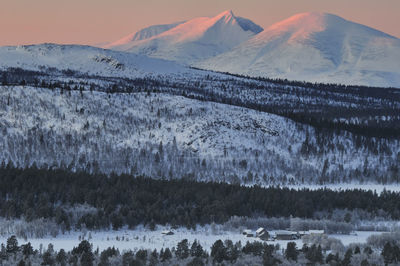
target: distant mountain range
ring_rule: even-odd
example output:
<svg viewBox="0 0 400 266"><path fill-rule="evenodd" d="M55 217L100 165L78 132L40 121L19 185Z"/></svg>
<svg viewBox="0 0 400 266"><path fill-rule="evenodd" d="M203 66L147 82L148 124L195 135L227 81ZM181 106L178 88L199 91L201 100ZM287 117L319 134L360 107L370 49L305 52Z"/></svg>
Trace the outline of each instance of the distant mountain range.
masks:
<svg viewBox="0 0 400 266"><path fill-rule="evenodd" d="M264 29L250 20L234 15L232 11L225 11L214 17L201 17L190 20L170 24L150 26L121 39L98 48L89 46L48 44L0 47L0 68L17 67L28 69L42 69L48 67L59 69L68 69L97 75L135 77L154 73L158 74L192 72L187 66L208 70L259 77L275 78L313 82L400 88L400 39L369 27L349 21L335 15L315 12L298 14Z"/></svg>
<svg viewBox="0 0 400 266"><path fill-rule="evenodd" d="M235 16L231 11L226 11L212 18L203 17L173 24L152 26L139 31L106 46L106 48L137 53L157 58L171 60L184 64L206 69L247 75L317 82L400 87L400 39L369 27L352 22L331 14L314 12L298 14L275 24L264 30L250 20Z"/></svg>

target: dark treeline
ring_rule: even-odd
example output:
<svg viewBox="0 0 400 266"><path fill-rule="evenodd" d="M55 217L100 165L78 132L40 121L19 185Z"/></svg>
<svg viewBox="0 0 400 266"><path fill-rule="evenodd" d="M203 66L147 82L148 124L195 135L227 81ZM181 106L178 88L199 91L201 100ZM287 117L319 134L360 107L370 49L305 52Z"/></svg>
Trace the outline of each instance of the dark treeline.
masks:
<svg viewBox="0 0 400 266"><path fill-rule="evenodd" d="M383 88L370 86L337 84L333 83L322 83L292 80L276 78L260 77L253 77L246 75L234 74L227 72L221 72L196 68L192 67L193 69L202 70L200 71L219 73L230 76L252 80L254 80L271 83L279 85L284 85L310 88L318 90L324 90L328 89L335 92L344 92L355 95L367 95L379 97L384 96L378 91L384 89L391 93L398 94L398 88Z"/></svg>
<svg viewBox="0 0 400 266"><path fill-rule="evenodd" d="M337 84L325 84L239 76L225 76L224 78L210 75L189 77L181 79L153 78L148 77L134 79L90 76L70 70L59 71L54 69L49 69L44 72L26 71L22 69L14 68L0 73L3 85L29 85L52 88L71 89L94 89L111 93L119 92L130 93L146 91L151 92L165 92L196 99L217 102L249 108L279 115L289 118L297 122L310 125L320 130L327 129L333 132L346 131L369 137L388 138L398 138L400 134L400 90L392 88L380 88L360 86L348 86ZM79 85L57 80L57 77L73 78L82 80ZM97 81L102 81L104 85L99 85Z"/></svg>
<svg viewBox="0 0 400 266"><path fill-rule="evenodd" d="M263 265L267 266L282 265L339 265L343 266L358 265L397 265L400 261L400 248L394 243L387 242L381 250L375 250L368 246L361 246L348 247L346 251L337 252L333 250L329 251L316 244L304 245L300 248L293 242L289 242L283 248L279 244L273 245L257 241L247 242L244 246L240 241L235 243L230 240L216 240L211 247L210 253L196 240L191 244L186 238L177 243L176 247L167 247L160 250L141 249L133 251L129 250L120 251L114 247L110 247L100 252L98 248L93 251L93 244L86 240L82 240L79 245L68 251L62 249L58 251L54 250L54 246L50 243L47 248L38 250L33 248L30 242L19 246L16 236L12 236L7 239L6 245L1 244L0 255L0 263L6 265L76 265L89 266L98 265L102 266L115 265L133 266L156 265L181 265L194 266L217 265Z"/></svg>
<svg viewBox="0 0 400 266"><path fill-rule="evenodd" d="M24 217L27 221L40 218L54 218L57 223L67 228L85 226L90 229L99 228L107 228L111 225L116 228L126 225L132 228L139 224L167 224L193 227L197 224L220 223L226 222L231 216L254 216L255 214L273 217L287 217L291 216L311 218L318 211L331 211L335 209L359 209L376 214L383 210L396 219L400 219L400 193L384 192L380 195L370 191L354 190L350 191L312 190L304 189L299 191L275 187L270 188L248 187L219 183L206 183L183 180L155 180L148 178L125 175L118 176L92 175L85 173L74 173L61 170L21 169L4 166L0 170L0 216L12 218ZM86 204L94 207L96 211L88 213L80 218L77 224L72 224L65 207Z"/></svg>

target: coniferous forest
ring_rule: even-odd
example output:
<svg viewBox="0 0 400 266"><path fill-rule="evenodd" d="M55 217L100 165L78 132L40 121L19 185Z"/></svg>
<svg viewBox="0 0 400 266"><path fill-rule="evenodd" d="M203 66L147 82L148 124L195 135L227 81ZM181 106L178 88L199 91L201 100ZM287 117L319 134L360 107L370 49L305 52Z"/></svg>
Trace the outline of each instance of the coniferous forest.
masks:
<svg viewBox="0 0 400 266"><path fill-rule="evenodd" d="M157 180L141 176L92 174L59 170L39 169L35 167L23 169L3 165L0 169L0 216L10 219L19 219L23 217L27 222L37 220L55 222L63 232L83 228L94 230L106 229L111 225L114 230L127 226L132 228L143 223L151 228L157 224L192 227L203 224L227 222L231 216L252 217L258 216L271 217L283 217L316 218L315 214L331 215L341 209L349 213L353 210L362 211L376 217L385 213L389 219L399 219L400 194L385 191L380 194L369 191L357 190L335 191L322 189L318 190L296 190L276 187L264 188L257 186L248 187L223 183L207 182L198 182L187 180ZM396 233L389 236L369 238L367 244L350 246L346 248L334 238L311 238L301 247L292 242L283 247L255 241L245 243L217 240L208 252L198 241L191 242L183 238L176 246L164 247L159 250L138 249L127 251L112 247L100 251L94 248L88 240L83 240L70 251L55 250L50 243L47 248L34 249L30 243L19 245L16 236L9 237L0 247L0 262L4 265L77 265L170 265L171 263L181 265L213 265L223 263L238 265L244 264L261 265L299 264L354 265L387 264L400 262L399 242ZM71 206L85 205L89 211L77 219L73 218L75 210Z"/></svg>
<svg viewBox="0 0 400 266"><path fill-rule="evenodd" d="M385 192L378 194L371 191L355 190L335 191L322 189L316 190L303 189L299 190L275 187L265 188L257 186L248 187L223 183L186 181L177 179L169 180L155 180L150 178L125 175L113 175L109 176L98 174L94 175L83 172L74 173L62 170L48 170L32 168L24 169L3 166L0 170L1 193L0 216L11 218L25 217L28 221L41 218L52 219L67 229L85 227L89 229L107 229L111 224L114 230L126 225L132 228L140 224L170 224L176 226L194 227L198 224L225 223L233 216L251 217L261 215L267 217L290 217L312 218L320 211L331 212L338 209L349 210L359 209L377 216L382 212L387 214L387 218L400 219L400 194L393 192ZM73 223L68 212L68 207L86 204L95 209Z"/></svg>

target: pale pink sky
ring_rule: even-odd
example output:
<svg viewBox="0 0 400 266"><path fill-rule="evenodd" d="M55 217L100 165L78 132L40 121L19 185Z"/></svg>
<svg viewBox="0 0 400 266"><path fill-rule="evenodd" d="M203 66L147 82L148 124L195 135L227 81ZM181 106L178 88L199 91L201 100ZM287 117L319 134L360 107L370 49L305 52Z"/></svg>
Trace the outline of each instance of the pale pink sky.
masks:
<svg viewBox="0 0 400 266"><path fill-rule="evenodd" d="M49 42L62 43L95 44L116 40L149 25L170 23L202 16L213 16L225 10L232 10L236 15L248 18L265 28L296 13L314 11L329 12L345 18L380 30L400 38L400 0L278 0L121 0L0 0L0 46Z"/></svg>

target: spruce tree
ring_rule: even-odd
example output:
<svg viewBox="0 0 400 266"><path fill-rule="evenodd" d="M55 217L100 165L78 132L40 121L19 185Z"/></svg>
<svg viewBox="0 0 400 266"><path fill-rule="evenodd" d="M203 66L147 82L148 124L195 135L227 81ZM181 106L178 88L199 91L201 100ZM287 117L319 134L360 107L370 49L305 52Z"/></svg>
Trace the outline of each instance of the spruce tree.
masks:
<svg viewBox="0 0 400 266"><path fill-rule="evenodd" d="M19 249L18 245L18 241L15 235L12 236L7 239L6 251L7 253L11 253L15 254Z"/></svg>
<svg viewBox="0 0 400 266"><path fill-rule="evenodd" d="M295 242L289 242L288 241L287 246L285 253L286 258L289 260L297 261L298 253Z"/></svg>
<svg viewBox="0 0 400 266"><path fill-rule="evenodd" d="M226 249L222 241L220 240L218 240L212 245L211 250L211 256L213 257L213 261L216 262L221 263L226 257Z"/></svg>
<svg viewBox="0 0 400 266"><path fill-rule="evenodd" d="M166 248L163 253L161 259L162 262L169 260L172 258L172 254L169 248ZM161 257L161 254L160 255Z"/></svg>
<svg viewBox="0 0 400 266"><path fill-rule="evenodd" d="M189 256L189 252L188 241L189 240L185 239L181 241L177 244L177 247L175 253L176 257L180 259L185 259Z"/></svg>
<svg viewBox="0 0 400 266"><path fill-rule="evenodd" d="M57 263L58 263L62 266L66 265L66 261L67 257L66 253L64 249L59 249L61 250L57 253L56 258Z"/></svg>

